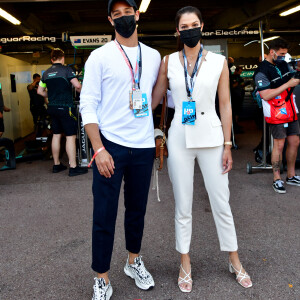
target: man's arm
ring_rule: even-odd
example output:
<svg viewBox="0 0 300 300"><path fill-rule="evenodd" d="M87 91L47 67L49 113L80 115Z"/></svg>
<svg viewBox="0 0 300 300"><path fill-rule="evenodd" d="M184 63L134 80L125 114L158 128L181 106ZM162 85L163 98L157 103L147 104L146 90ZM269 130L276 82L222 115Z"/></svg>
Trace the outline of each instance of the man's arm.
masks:
<svg viewBox="0 0 300 300"><path fill-rule="evenodd" d="M99 173L107 178L111 178L111 177L114 173L115 166L114 165L114 161L111 155L105 150L103 150L96 156L95 160ZM86 124L85 126L85 130L92 144L92 145L94 152L103 147L103 144L100 136L98 124L94 124L90 123L92 124Z"/></svg>
<svg viewBox="0 0 300 300"><path fill-rule="evenodd" d="M264 73L260 72L258 72L255 77L255 82L261 97L263 100L268 101L276 97L289 88L295 87L296 86L300 84L300 80L298 79L292 78L287 82L279 87L275 89L271 89L269 88L270 84L269 80Z"/></svg>
<svg viewBox="0 0 300 300"><path fill-rule="evenodd" d="M48 94L45 87L39 86L38 87L37 93L43 97L46 98L48 98Z"/></svg>
<svg viewBox="0 0 300 300"><path fill-rule="evenodd" d="M5 112L10 112L12 110L4 105L3 110Z"/></svg>
<svg viewBox="0 0 300 300"><path fill-rule="evenodd" d="M88 136L92 144L92 146L95 152L99 149L103 147L100 135L99 128L97 112L97 108L102 98L101 90L102 74L101 65L95 53L91 54L85 65L85 75L82 88L80 99L80 111L85 129ZM105 149L96 156L95 161L98 170L100 174L107 178L111 178L114 173L114 162L112 157Z"/></svg>
<svg viewBox="0 0 300 300"><path fill-rule="evenodd" d="M30 91L34 89L37 83L37 80L34 80L32 84L31 82L31 84L27 86L28 91Z"/></svg>
<svg viewBox="0 0 300 300"><path fill-rule="evenodd" d="M267 89L259 92L263 100L267 101L272 99L276 97L289 88L295 87L296 86L300 84L300 80L299 79L291 78L288 82L279 87L275 89Z"/></svg>
<svg viewBox="0 0 300 300"><path fill-rule="evenodd" d="M81 91L82 86L80 82L79 82L77 78L74 78L70 81L78 93L82 92Z"/></svg>

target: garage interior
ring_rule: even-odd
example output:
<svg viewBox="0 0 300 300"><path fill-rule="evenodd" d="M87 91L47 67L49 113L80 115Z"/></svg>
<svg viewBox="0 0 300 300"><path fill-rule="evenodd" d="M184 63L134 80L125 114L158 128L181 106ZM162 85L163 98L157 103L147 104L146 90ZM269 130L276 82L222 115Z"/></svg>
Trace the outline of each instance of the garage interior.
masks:
<svg viewBox="0 0 300 300"><path fill-rule="evenodd" d="M31 82L31 75L42 72L50 66L50 51L57 46L66 52L66 64L75 64L82 68L92 49L75 49L69 40L70 36L82 36L105 35L113 37L114 31L107 19L107 1L63 1L59 0L41 1L12 1L0 1L0 7L20 21L20 25L14 25L0 17L0 81L2 85L2 92L7 106L12 108L12 114L6 114L5 122L6 128L6 137L16 140L30 134L32 127L32 122L29 110L29 97L25 86ZM201 3L194 1L183 2L178 1L150 1L147 11L142 13L138 25L139 40L158 50L162 56L176 51L176 43L174 19L177 10L184 5L198 6L202 13L204 21L204 44L208 45L216 43L224 45L224 55L233 57L236 65L242 65L245 71L253 71L257 66L259 57L261 53L259 41L259 21L263 22L264 38L279 36L285 38L290 44L289 53L295 58L300 55L299 35L300 22L297 12L283 18L278 14L297 5L299 1L281 1L275 0L271 2L251 0L245 1L218 1L214 0ZM16 93L11 93L10 74L17 73L16 80L17 86ZM138 8L142 1L137 1Z"/></svg>

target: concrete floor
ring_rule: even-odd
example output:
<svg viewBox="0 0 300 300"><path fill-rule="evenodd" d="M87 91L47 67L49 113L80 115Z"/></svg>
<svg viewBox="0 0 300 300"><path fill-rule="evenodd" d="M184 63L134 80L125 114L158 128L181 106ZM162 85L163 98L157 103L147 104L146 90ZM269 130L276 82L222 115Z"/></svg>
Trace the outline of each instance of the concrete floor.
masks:
<svg viewBox="0 0 300 300"><path fill-rule="evenodd" d="M196 167L193 215L193 239L191 247L192 268L194 284L192 294L186 295L181 293L176 284L179 268L179 254L175 251L174 222L174 202L171 185L166 168L159 174L160 184L161 203L156 202L156 191L150 190L142 254L146 265L154 277L156 285L152 291L144 292L135 287L134 282L123 274L123 269L126 258L123 224L123 196L121 196L116 230L114 251L111 268L111 281L114 289L113 300L140 300L229 299L281 299L300 299L300 237L299 233L300 223L300 187L287 186L287 194L283 195L276 194L271 187L272 176L270 171L257 171L250 175L246 174L246 164L249 160L255 165L252 149L258 144L260 136L254 126L250 126L244 133L236 136L240 150L233 150L234 160L234 169L230 174L231 204L237 229L240 257L246 269L253 279L254 287L247 290L239 286L227 269L227 254L220 252L214 223L200 170ZM80 300L91 299L94 274L90 268L91 261L92 181L92 171L86 175L69 178L66 171L58 174L51 174L52 161L35 161L31 163L19 163L14 171L0 172L0 300Z"/></svg>

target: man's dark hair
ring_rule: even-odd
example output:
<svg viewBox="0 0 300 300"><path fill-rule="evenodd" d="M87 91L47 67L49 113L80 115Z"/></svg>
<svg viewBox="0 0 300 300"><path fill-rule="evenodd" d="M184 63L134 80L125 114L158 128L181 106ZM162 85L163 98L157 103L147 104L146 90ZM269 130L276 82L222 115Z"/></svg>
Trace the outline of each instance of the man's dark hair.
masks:
<svg viewBox="0 0 300 300"><path fill-rule="evenodd" d="M278 51L280 49L288 49L289 47L289 45L287 41L283 39L279 38L278 39L272 40L269 45L269 50L274 50Z"/></svg>
<svg viewBox="0 0 300 300"><path fill-rule="evenodd" d="M34 81L37 77L41 77L40 74L36 73L33 75L33 79Z"/></svg>
<svg viewBox="0 0 300 300"><path fill-rule="evenodd" d="M58 60L62 59L65 56L64 51L59 48L54 48L51 53L51 60L55 61Z"/></svg>
<svg viewBox="0 0 300 300"><path fill-rule="evenodd" d="M192 13L196 14L199 19L201 24L203 23L202 15L199 9L195 7L191 6L188 6L181 8L176 14L175 20L176 26L177 29L179 27L179 23L182 16L183 15L187 13Z"/></svg>

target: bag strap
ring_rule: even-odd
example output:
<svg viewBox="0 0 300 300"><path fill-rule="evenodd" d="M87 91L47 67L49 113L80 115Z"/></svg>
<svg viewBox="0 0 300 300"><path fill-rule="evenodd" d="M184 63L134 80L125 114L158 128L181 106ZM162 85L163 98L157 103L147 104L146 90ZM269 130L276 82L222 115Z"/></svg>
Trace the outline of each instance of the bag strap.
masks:
<svg viewBox="0 0 300 300"><path fill-rule="evenodd" d="M160 123L160 128L164 134L165 132L166 127L167 111L167 92L166 90L163 100L162 109ZM168 70L168 66L169 56L168 54L165 58L165 70L166 80L168 80L167 78Z"/></svg>
<svg viewBox="0 0 300 300"><path fill-rule="evenodd" d="M293 87L289 89L288 94L285 100L286 102L292 99L290 99L290 98L294 90L294 87Z"/></svg>

